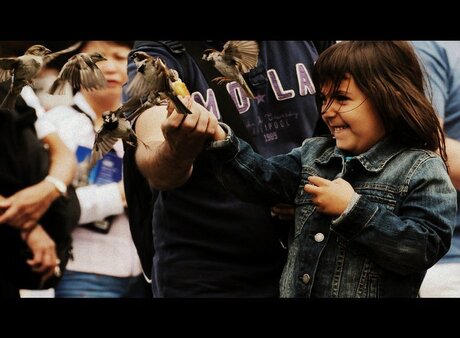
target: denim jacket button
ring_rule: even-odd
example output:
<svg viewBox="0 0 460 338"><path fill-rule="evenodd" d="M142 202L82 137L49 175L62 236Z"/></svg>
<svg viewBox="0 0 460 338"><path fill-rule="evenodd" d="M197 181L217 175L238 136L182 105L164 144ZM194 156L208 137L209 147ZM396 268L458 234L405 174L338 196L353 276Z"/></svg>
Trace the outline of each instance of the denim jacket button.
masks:
<svg viewBox="0 0 460 338"><path fill-rule="evenodd" d="M309 274L304 274L302 277L302 281L304 284L308 284L310 280L310 278Z"/></svg>
<svg viewBox="0 0 460 338"><path fill-rule="evenodd" d="M321 242L323 241L325 237L323 233L318 233L314 235L314 240L317 242Z"/></svg>

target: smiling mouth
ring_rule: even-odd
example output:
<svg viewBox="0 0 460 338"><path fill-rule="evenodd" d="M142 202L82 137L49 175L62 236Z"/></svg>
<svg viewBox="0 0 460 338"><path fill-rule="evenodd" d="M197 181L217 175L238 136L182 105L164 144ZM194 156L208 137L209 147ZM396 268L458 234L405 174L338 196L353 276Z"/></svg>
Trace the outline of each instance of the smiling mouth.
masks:
<svg viewBox="0 0 460 338"><path fill-rule="evenodd" d="M338 126L332 127L331 125L331 128L333 132L334 135L341 132L342 131L346 129L348 129L348 127L346 126Z"/></svg>

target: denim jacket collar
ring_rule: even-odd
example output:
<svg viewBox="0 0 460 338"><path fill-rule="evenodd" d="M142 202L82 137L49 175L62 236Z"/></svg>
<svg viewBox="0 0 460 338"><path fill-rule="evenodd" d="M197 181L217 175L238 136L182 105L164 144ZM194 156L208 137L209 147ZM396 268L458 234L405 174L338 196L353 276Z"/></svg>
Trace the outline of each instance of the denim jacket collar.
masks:
<svg viewBox="0 0 460 338"><path fill-rule="evenodd" d="M389 135L385 137L366 152L354 157L355 160L359 161L366 170L370 172L377 172L381 171L389 160L404 150L397 138L393 135ZM342 159L346 156L341 150L335 147L325 151L315 162L323 164L327 164L334 158Z"/></svg>

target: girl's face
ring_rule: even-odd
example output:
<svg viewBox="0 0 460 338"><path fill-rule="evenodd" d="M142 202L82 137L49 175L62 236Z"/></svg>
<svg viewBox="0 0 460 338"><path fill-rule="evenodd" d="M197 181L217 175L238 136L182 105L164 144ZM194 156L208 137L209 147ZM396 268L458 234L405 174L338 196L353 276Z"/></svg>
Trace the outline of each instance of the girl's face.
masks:
<svg viewBox="0 0 460 338"><path fill-rule="evenodd" d="M336 140L337 147L343 151L356 155L363 153L369 149L386 135L383 124L372 103L362 92L356 85L352 77L348 73L341 83L336 93L328 94L331 86L326 86L320 89L324 97L322 108L322 118L329 128L333 136ZM332 99L332 104L326 109Z"/></svg>

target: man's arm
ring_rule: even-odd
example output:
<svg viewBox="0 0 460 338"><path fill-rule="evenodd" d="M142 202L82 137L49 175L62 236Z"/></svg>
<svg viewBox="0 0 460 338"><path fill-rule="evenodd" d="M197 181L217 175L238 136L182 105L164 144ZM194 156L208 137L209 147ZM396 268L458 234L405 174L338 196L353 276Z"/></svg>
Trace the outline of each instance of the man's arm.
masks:
<svg viewBox="0 0 460 338"><path fill-rule="evenodd" d="M3 213L0 216L0 223L7 223L23 230L29 230L36 226L38 221L48 209L52 202L58 198L61 194L54 184L45 179L40 182L17 192L11 196L0 202L0 209ZM65 145L56 133L51 133L44 137L43 141L48 145L50 154L50 166L49 175L61 181L68 186L72 181L76 171L76 160L74 155Z"/></svg>
<svg viewBox="0 0 460 338"><path fill-rule="evenodd" d="M460 142L451 138L446 138L446 150L448 158L449 175L453 184L457 190L460 190Z"/></svg>
<svg viewBox="0 0 460 338"><path fill-rule="evenodd" d="M446 112L446 108L449 98L449 86L456 74L451 73L456 70L449 65L448 52L444 47L441 42L435 41L414 41L413 44L426 69L429 82L429 88L431 92L433 105L435 108L442 126L444 126L444 121ZM448 158L449 174L450 178L456 189L460 189L460 142L446 136L446 150ZM455 115L459 112L453 112Z"/></svg>
<svg viewBox="0 0 460 338"><path fill-rule="evenodd" d="M166 106L155 106L143 112L136 122L136 133L139 139L143 141L149 148L146 148L140 141L138 144L135 157L137 166L152 187L161 190L167 190L172 189L186 182L191 174L192 167L191 163L185 163L184 161L176 160L168 147L161 130L161 124L166 120L167 116Z"/></svg>
<svg viewBox="0 0 460 338"><path fill-rule="evenodd" d="M140 141L136 153L136 163L139 169L153 187L160 190L169 190L180 186L186 182L192 174L194 161L203 148L204 143L215 134L216 130L224 131L218 126L217 118L202 106L188 97L182 100L193 113L185 117L171 108L169 110L164 106L156 106L144 112L138 119L136 123L136 135L150 147L146 148Z"/></svg>

